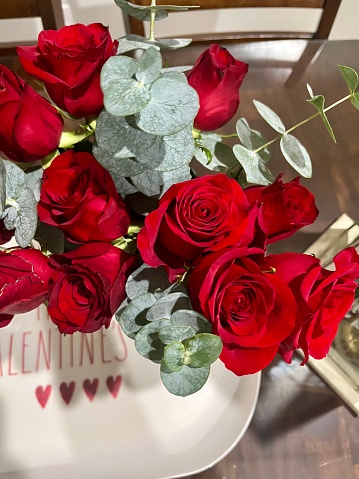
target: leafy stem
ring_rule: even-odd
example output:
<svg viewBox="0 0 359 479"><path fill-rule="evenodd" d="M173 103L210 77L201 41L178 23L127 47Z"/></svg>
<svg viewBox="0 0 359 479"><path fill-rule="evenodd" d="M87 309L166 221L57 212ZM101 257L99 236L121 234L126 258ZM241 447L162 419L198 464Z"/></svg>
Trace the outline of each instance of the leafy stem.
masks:
<svg viewBox="0 0 359 479"><path fill-rule="evenodd" d="M293 131L297 128L305 124L315 118L319 116L321 116L321 112L318 111L318 112L314 114L285 131L285 132L281 133L268 142L264 144L260 147L253 151L253 153L257 153L274 143L282 138L282 136L292 132ZM337 101L323 110L323 112L326 112L335 107L341 103L353 97L354 97L354 93L352 93L348 95Z"/></svg>
<svg viewBox="0 0 359 479"><path fill-rule="evenodd" d="M269 141L264 144L260 147L253 151L253 153L257 153L262 150L279 140L280 140L283 135L290 133L299 127L310 121L315 118L321 115L319 111L304 120L293 126L284 132L279 134ZM348 95L337 101L331 105L325 108L323 111L326 112L335 107L341 103L355 96L355 92ZM236 132L231 134L224 135L220 134L221 138L234 138L239 136Z"/></svg>

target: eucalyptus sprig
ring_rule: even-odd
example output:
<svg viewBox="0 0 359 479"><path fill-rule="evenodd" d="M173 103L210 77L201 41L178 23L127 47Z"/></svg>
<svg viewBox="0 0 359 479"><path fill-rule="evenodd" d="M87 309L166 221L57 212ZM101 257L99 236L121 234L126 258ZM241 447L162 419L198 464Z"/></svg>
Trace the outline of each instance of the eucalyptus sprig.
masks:
<svg viewBox="0 0 359 479"><path fill-rule="evenodd" d="M160 374L162 382L170 393L180 396L187 396L196 392L203 387L208 378L210 371L210 365L217 360L222 350L222 342L218 335L211 334L211 325L205 317L192 309L191 302L186 288L182 282L169 284L167 272L161 267L155 269L143 264L128 279L126 286L127 297L116 313L116 318L119 322L124 333L129 337L134 340L136 349L140 355L160 365Z"/></svg>
<svg viewBox="0 0 359 479"><path fill-rule="evenodd" d="M343 76L349 89L349 94L325 108L325 99L323 95L314 95L312 88L308 84L307 87L310 97L307 101L317 109L316 113L287 129L277 114L267 106L258 101L254 100L254 104L261 117L279 134L269 141L265 141L259 132L252 130L244 119L240 119L236 126L237 134L242 144L238 144L233 147L234 154L246 173L247 182L265 185L269 184L273 181L273 177L266 164L269 159L268 147L277 141L280 141L280 148L285 160L302 176L308 178L312 177L312 166L310 157L306 149L298 139L290 133L317 117L321 118L332 139L336 142L333 130L326 115L327 111L350 99L354 107L359 110L359 94L357 90L359 81L357 72L350 67L338 65L339 69ZM227 172L234 170L233 165Z"/></svg>

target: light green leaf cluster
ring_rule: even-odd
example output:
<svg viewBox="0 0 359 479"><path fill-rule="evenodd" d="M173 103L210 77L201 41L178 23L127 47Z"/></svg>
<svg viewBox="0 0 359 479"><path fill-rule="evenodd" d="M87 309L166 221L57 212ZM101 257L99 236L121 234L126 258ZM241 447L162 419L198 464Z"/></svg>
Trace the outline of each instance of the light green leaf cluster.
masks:
<svg viewBox="0 0 359 479"><path fill-rule="evenodd" d="M105 109L98 118L96 130L96 142L93 152L98 161L111 173L119 192L123 196L139 192L146 196L161 196L167 188L173 184L190 178L189 164L194 154L194 141L192 135L192 125L199 106L197 93L188 84L186 77L181 71L162 69L162 56L154 46L144 50L139 60L123 56L111 57L104 66L101 73L101 84L104 94Z"/></svg>
<svg viewBox="0 0 359 479"><path fill-rule="evenodd" d="M0 218L3 219L5 227L9 230L15 229L15 239L19 246L23 248L27 247L35 235L38 220L37 211L37 204L40 194L40 185L43 169L41 168L34 169L26 173L13 162L6 160L0 159Z"/></svg>
<svg viewBox="0 0 359 479"><path fill-rule="evenodd" d="M279 135L267 143L259 132L251 129L245 119L240 119L236 126L237 134L242 144L234 145L233 150L234 154L245 172L247 182L255 184L266 185L272 183L274 179L267 165L270 157L268 146L276 140L280 140L280 147L284 157L293 168L301 175L307 178L311 177L312 171L311 161L308 153L305 148L295 136L289 134L294 128L287 130L284 124L277 114L267 106L258 101L254 100L254 104L259 114Z"/></svg>
<svg viewBox="0 0 359 479"><path fill-rule="evenodd" d="M222 342L218 336L211 334L211 326L205 317L193 310L187 290L182 283L174 284L169 283L165 269L161 267L156 269L143 265L128 277L126 285L127 298L116 313L116 318L120 323L125 334L135 341L136 350L144 357L161 365L160 373L163 384L173 395L187 396L196 392L203 386L207 379L210 371L210 366L219 356L222 350Z"/></svg>

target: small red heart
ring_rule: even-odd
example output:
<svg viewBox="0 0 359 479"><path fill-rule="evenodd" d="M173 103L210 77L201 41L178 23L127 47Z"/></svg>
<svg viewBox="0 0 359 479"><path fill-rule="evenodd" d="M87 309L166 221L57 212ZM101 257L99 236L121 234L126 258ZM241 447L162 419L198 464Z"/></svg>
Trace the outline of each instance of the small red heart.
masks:
<svg viewBox="0 0 359 479"><path fill-rule="evenodd" d="M113 397L116 398L119 390L122 383L122 376L116 376L116 378L112 377L114 376L109 376L106 381L107 385L108 388Z"/></svg>
<svg viewBox="0 0 359 479"><path fill-rule="evenodd" d="M66 382L62 382L60 385L60 393L64 401L67 405L69 404L72 398L75 388L75 382L73 381L68 384Z"/></svg>
<svg viewBox="0 0 359 479"><path fill-rule="evenodd" d="M45 388L41 386L38 386L35 391L37 399L42 408L46 408L45 407L48 401L52 389L51 385L47 385Z"/></svg>
<svg viewBox="0 0 359 479"><path fill-rule="evenodd" d="M98 388L99 380L96 378L91 381L88 379L85 380L83 384L83 387L86 394L90 400L91 401L93 400Z"/></svg>

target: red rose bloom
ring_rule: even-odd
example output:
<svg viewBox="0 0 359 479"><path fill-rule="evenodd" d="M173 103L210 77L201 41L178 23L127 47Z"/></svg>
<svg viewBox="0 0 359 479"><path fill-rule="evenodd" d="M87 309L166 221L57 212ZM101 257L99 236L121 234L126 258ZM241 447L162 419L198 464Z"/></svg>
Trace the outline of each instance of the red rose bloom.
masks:
<svg viewBox="0 0 359 479"><path fill-rule="evenodd" d="M49 290L49 281L51 277L52 271L48 264L47 257L43 255L40 251L29 248L24 249L16 249L7 253L0 251L0 327L3 327L10 323L13 315L27 312L33 310L45 301Z"/></svg>
<svg viewBox="0 0 359 479"><path fill-rule="evenodd" d="M248 65L233 58L227 50L216 44L212 44L197 60L193 68L188 75L188 82L197 92L199 96L200 107L194 122L195 127L200 130L211 131L218 129L225 124L235 115L240 101L239 94L239 89L248 71Z"/></svg>
<svg viewBox="0 0 359 479"><path fill-rule="evenodd" d="M273 274L262 271L259 267L248 255L262 253L259 249L233 248L219 251L204 257L193 270L189 282L189 293L194 309L204 315L213 325L212 333L220 336L223 343L223 349L220 358L228 369L239 375L251 374L259 371L266 367L273 359L278 351L279 345L293 328L296 317L296 304L292 292L284 282Z"/></svg>
<svg viewBox="0 0 359 479"><path fill-rule="evenodd" d="M112 317L125 298L125 285L128 275L133 271L137 258L107 243L88 243L71 252L60 255L52 255L49 262L55 270L48 300L48 312L52 320L58 327L61 333L71 334L77 331L85 333L93 332L104 326L108 329Z"/></svg>
<svg viewBox="0 0 359 479"><path fill-rule="evenodd" d="M258 186L246 188L244 191L251 206L257 204L258 208L258 226L267 238L267 244L289 237L302 227L313 223L316 219L319 213L315 203L315 199L312 193L299 183L300 179L299 176L288 183L283 184L282 179L283 175L279 175L274 182L274 183L266 187Z"/></svg>
<svg viewBox="0 0 359 479"><path fill-rule="evenodd" d="M286 282L294 294L298 307L298 314L295 326L289 335L282 343L279 351L285 360L290 363L294 350L300 348L304 353L304 364L310 356L320 359L326 356L337 332L338 325L352 305L357 285L355 281L359 276L359 257L354 248L347 248L334 257L335 271L329 271L321 267L319 260L309 255L290 253L268 256L265 261L264 268L275 268L275 276Z"/></svg>
<svg viewBox="0 0 359 479"><path fill-rule="evenodd" d="M242 189L234 179L229 179L224 173L211 176L206 176L172 185L160 200L158 209L152 212L146 217L144 226L138 236L138 247L145 263L153 267L165 265L170 274L170 281L174 281L177 275L184 272L186 266L190 266L203 252L214 251L240 242L241 237L247 226L248 204Z"/></svg>
<svg viewBox="0 0 359 479"><path fill-rule="evenodd" d="M44 82L49 95L56 105L76 117L85 117L99 114L103 107L103 96L100 86L100 73L103 65L109 57L116 54L118 42L112 40L108 28L99 23L95 23L87 26L80 24L64 27L57 31L53 30L42 31L39 35L37 46L18 47L17 52L25 71Z"/></svg>
<svg viewBox="0 0 359 479"><path fill-rule="evenodd" d="M37 93L16 74L4 66L0 65L0 150L11 160L22 162L32 162L42 159L57 148L59 144L63 125L62 118L48 101Z"/></svg>
<svg viewBox="0 0 359 479"><path fill-rule="evenodd" d="M54 159L50 166L44 172L40 198L38 205L38 213L41 221L50 225L59 227L65 234L68 239L74 242L83 243L91 241L111 241L126 234L130 222L130 218L123 201L119 196L111 176L97 161L92 154L69 150Z"/></svg>

